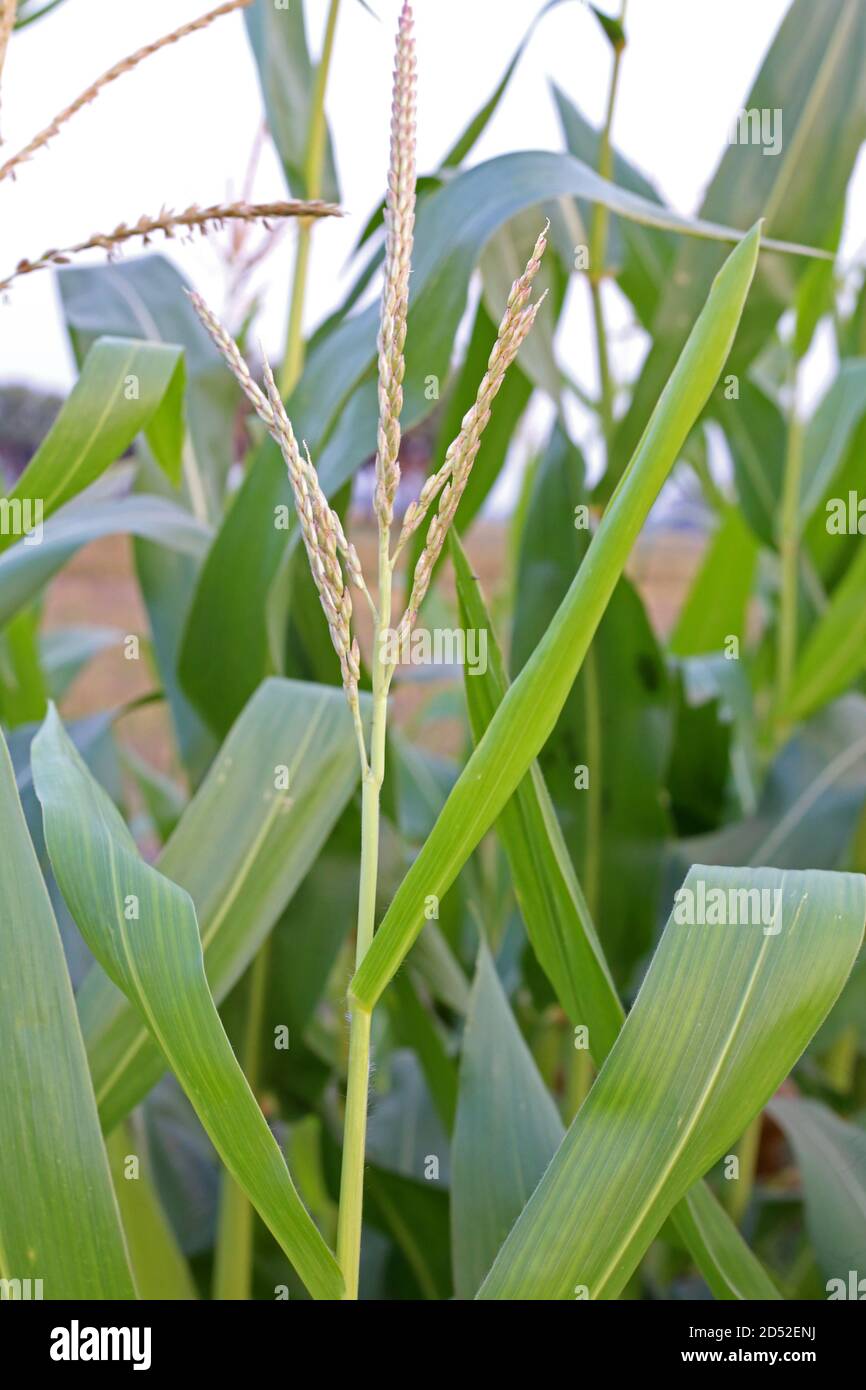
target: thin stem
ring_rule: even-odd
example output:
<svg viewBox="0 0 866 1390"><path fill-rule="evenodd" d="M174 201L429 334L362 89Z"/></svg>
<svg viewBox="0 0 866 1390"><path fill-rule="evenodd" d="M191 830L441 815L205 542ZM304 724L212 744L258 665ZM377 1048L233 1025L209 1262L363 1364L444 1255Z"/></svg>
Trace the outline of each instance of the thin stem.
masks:
<svg viewBox="0 0 866 1390"><path fill-rule="evenodd" d="M347 1299L358 1299L361 1233L363 1212L363 1186L370 1058L371 1013L351 1003L349 1056L337 1241L337 1258L343 1273ZM379 805L385 741L386 699L374 691L373 742L372 761L364 775L362 793L362 843L356 943L356 968L360 965L373 938L378 861Z"/></svg>
<svg viewBox="0 0 866 1390"><path fill-rule="evenodd" d="M362 840L356 945L356 969L360 966L373 939L378 862L380 794L384 778L387 718L387 701L391 672L383 657L383 636L391 621L391 571L388 528L380 525L379 550L379 591L378 614L374 630L373 671L373 713L369 764L364 771L362 794ZM358 1296L361 1235L363 1215L363 1187L370 1061L371 1013L351 1003L349 1055L337 1243L337 1257L345 1280L346 1299L355 1300Z"/></svg>
<svg viewBox="0 0 866 1390"><path fill-rule="evenodd" d="M602 837L602 750L601 704L597 655L594 646L589 646L584 663L585 679L583 684L586 733L587 766L588 772L586 829L583 884L590 915L597 920L599 915L600 900Z"/></svg>
<svg viewBox="0 0 866 1390"><path fill-rule="evenodd" d="M607 334L602 301L600 280L593 277L590 281L590 291L595 333L596 354L599 377L599 408L605 447L609 450L613 435L614 419L614 391L610 364Z"/></svg>
<svg viewBox="0 0 866 1390"><path fill-rule="evenodd" d="M586 1049L575 1049L570 1025L566 1035L566 1045L568 1049L565 1066L566 1090L563 1102L563 1119L568 1126L580 1109L592 1086L594 1069L590 1052Z"/></svg>
<svg viewBox="0 0 866 1390"><path fill-rule="evenodd" d="M798 414L798 370L794 363L790 376L791 394L779 540L781 564L781 576L777 638L777 660L776 683L777 707L781 709L791 684L796 658L798 627L799 512L803 458L803 429Z"/></svg>
<svg viewBox="0 0 866 1390"><path fill-rule="evenodd" d="M753 1192L759 1154L763 1120L761 1112L751 1122L739 1141L736 1148L739 1170L737 1179L732 1183L728 1205L731 1217L735 1224L739 1225L746 1212Z"/></svg>
<svg viewBox="0 0 866 1390"><path fill-rule="evenodd" d="M306 193L309 200L318 199L322 183L327 131L325 108L325 97L334 44L340 0L331 0L327 21L321 58L316 72L305 161L305 175ZM281 395L288 397L297 383L303 369L305 347L303 332L303 320L310 261L312 222L304 221L299 224L290 307L286 349L280 381Z"/></svg>
<svg viewBox="0 0 866 1390"><path fill-rule="evenodd" d="M609 210L603 203L596 202L593 209L589 249L589 277L600 388L600 414L606 449L609 453L614 427L614 390L610 364L608 341L601 291L601 283L604 275L609 221ZM616 44L614 50L614 58L605 121L600 141L598 166L600 175L608 181L612 175L613 155L611 137L624 44ZM625 22L628 0L621 0L619 19L621 26Z"/></svg>
<svg viewBox="0 0 866 1390"><path fill-rule="evenodd" d="M255 1214L245 1192L227 1171L223 1170L220 1198L213 1284L213 1299L220 1301L246 1301L251 1297L253 1245ZM245 1029L241 1058L250 1087L255 1092L259 1083L261 1058L261 1035L267 986L270 943L269 937L260 949L250 968Z"/></svg>
<svg viewBox="0 0 866 1390"><path fill-rule="evenodd" d="M849 1094L854 1084L859 1048L859 1037L856 1025L852 1024L845 1028L829 1049L824 1062L827 1077L836 1092L843 1095Z"/></svg>
<svg viewBox="0 0 866 1390"><path fill-rule="evenodd" d="M303 221L298 224L286 350L280 377L280 390L284 398L290 396L302 373L304 358L303 317L311 247L311 223Z"/></svg>

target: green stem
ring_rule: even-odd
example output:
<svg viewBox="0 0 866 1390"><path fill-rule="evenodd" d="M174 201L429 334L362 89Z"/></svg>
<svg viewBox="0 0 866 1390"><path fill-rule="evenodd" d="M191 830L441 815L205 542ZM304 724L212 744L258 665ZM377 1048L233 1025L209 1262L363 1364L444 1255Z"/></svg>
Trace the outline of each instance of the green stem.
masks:
<svg viewBox="0 0 866 1390"><path fill-rule="evenodd" d="M219 1301L246 1301L251 1297L253 1249L255 1214L245 1192L225 1170L222 1175L213 1281L213 1299ZM269 938L260 949L250 968L246 1018L241 1059L249 1085L255 1093L259 1083L261 1058L261 1038L267 985L270 944Z"/></svg>
<svg viewBox="0 0 866 1390"><path fill-rule="evenodd" d="M781 574L777 644L777 661L776 682L777 706L781 708L790 687L796 659L798 628L799 515L803 456L803 431L797 408L798 374L795 364L791 373L791 395L779 539Z"/></svg>
<svg viewBox="0 0 866 1390"><path fill-rule="evenodd" d="M828 1079L836 1092L842 1095L849 1094L854 1084L859 1048L859 1037L856 1025L852 1024L847 1027L834 1042L826 1055L824 1065Z"/></svg>
<svg viewBox="0 0 866 1390"><path fill-rule="evenodd" d="M575 1049L570 1026L567 1032L566 1044L569 1050L566 1062L566 1091L563 1107L563 1120L568 1126L579 1111L591 1088L593 1079L593 1065L591 1055L588 1049Z"/></svg>
<svg viewBox="0 0 866 1390"><path fill-rule="evenodd" d="M738 1177L731 1185L728 1207L732 1220L739 1225L747 1209L752 1194L757 1166L762 1126L762 1114L759 1113L752 1121L742 1136L736 1148L736 1155L739 1165Z"/></svg>
<svg viewBox="0 0 866 1390"><path fill-rule="evenodd" d="M331 0L326 26L323 48L315 79L304 168L305 176L305 196L309 201L321 197L327 130L325 111L325 97L334 44L340 0ZM290 396L302 372L304 359L303 319L310 260L312 225L311 221L302 221L298 230L286 349L280 380L281 395Z"/></svg>
<svg viewBox="0 0 866 1390"><path fill-rule="evenodd" d="M391 671L383 659L382 637L391 620L391 589L392 575L388 532L381 528L379 551L379 604L374 630L373 669L373 707L370 763L364 770L362 793L362 840L356 945L356 969L360 966L373 939L378 863L380 792L384 780L388 693ZM337 1242L337 1257L345 1280L345 1299L354 1300L358 1297L360 1255L363 1208L363 1192L372 1014L350 999L350 1036Z"/></svg>
<svg viewBox="0 0 866 1390"><path fill-rule="evenodd" d="M596 354L600 388L599 407L603 434L606 447L609 451L613 435L614 421L614 391L610 363L606 326L602 301L600 280L593 276L590 281L590 291L595 333Z"/></svg>
<svg viewBox="0 0 866 1390"><path fill-rule="evenodd" d="M590 233L589 256L589 276L600 387L600 415L606 447L609 452L614 426L614 391L601 289L605 266L609 221L609 209L598 201L594 206ZM605 120L600 142L598 168L601 176L609 181L613 170L612 131L624 44L614 46L614 57ZM619 19L621 26L625 22L628 0L621 0Z"/></svg>
<svg viewBox="0 0 866 1390"><path fill-rule="evenodd" d="M602 743L601 704L598 665L595 648L590 645L584 661L585 678L583 683L586 732L586 750L588 774L586 827L583 884L589 910L593 920L598 920L600 912L601 861L602 847Z"/></svg>

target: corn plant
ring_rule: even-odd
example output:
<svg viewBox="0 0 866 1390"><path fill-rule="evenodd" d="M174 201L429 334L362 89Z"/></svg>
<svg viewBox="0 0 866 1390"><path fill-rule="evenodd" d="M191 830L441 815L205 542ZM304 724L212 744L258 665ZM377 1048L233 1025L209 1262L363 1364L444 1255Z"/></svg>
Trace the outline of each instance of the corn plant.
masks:
<svg viewBox="0 0 866 1390"><path fill-rule="evenodd" d="M462 168L505 92L523 49L435 176L416 179L416 44L409 0L398 18L386 195L358 243L366 260L340 309L305 345L301 328L315 222L340 202L324 101L340 3L331 0L319 68L309 62L302 12L236 0L118 64L0 170L15 173L89 100L152 52L242 8L291 199L167 213L20 264L3 284L56 267L80 380L6 504L39 505L40 533L0 536L2 677L0 1045L8 1063L0 1093L0 1277L42 1280L45 1298L456 1297L529 1300L712 1295L726 1301L835 1296L866 1251L863 1038L863 807L866 790L861 536L856 489L866 397L862 306L834 260L844 194L865 124L863 11L837 0L819 17L795 0L749 104L786 74L803 123L778 163L731 144L699 218L674 215L612 142L628 17L599 14L613 68L605 126L593 132L564 93L555 94L569 153L522 153ZM125 778L115 776L113 726L142 700L95 720L60 719L63 682L40 629L39 594L83 542L124 529L136 536L136 572L150 622L154 692L185 780L168 780L122 742ZM70 256L159 231L297 216L298 236L284 363L255 365L246 321L236 335L163 258L63 269ZM437 607L483 641L457 708L469 747L460 763L411 740L397 718L406 654ZM643 526L672 475L700 496L713 532L663 650L633 579ZM535 389L557 404L549 442L532 466L514 527L514 594L486 599L474 567L471 528ZM599 389L589 395L558 366L553 338L573 257L586 274ZM607 327L608 281L615 277L652 339L637 380L617 382ZM449 380L431 464L413 501L401 502L402 441L431 411L428 381ZM802 366L821 321L835 324L840 375L811 419L801 411ZM588 406L602 466L592 489L562 401L571 392ZM178 1137L220 1186L204 1237L189 1221L200 1192L178 1163ZM762 1152L781 1133L800 1178L806 1227L774 1201L790 1172ZM374 535L354 534L346 487L371 455ZM483 288L461 363L449 359L478 255ZM240 400L249 457L237 492L227 482ZM135 440L136 491L113 488L111 468ZM820 207L791 172L824 169L835 151ZM724 433L733 465L730 480L710 466L712 431ZM380 268L379 307L355 307ZM129 304L142 302L151 329L144 337ZM435 728L434 699L414 723Z"/></svg>

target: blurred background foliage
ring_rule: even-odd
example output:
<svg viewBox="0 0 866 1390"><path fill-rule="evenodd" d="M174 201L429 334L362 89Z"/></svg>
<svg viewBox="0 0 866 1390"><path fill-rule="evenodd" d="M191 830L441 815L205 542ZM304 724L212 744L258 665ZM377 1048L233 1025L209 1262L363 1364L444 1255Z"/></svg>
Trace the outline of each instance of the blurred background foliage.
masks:
<svg viewBox="0 0 866 1390"><path fill-rule="evenodd" d="M357 888L358 792L346 762L352 737L332 713L339 673L294 531L273 528L274 508L292 504L281 458L254 421L187 301L178 265L154 251L109 264L93 260L56 272L66 329L81 377L66 402L8 383L0 392L0 456L11 497L40 479L47 502L43 544L29 548L0 537L0 708L23 803L62 934L103 1125L118 1151L145 1155L147 1204L127 1212L140 1280L158 1289L170 1254L175 1295L274 1297L276 1285L304 1293L266 1227L252 1220L250 1261L229 1220L219 1161L183 1093L147 1041L134 1069L121 1061L137 1021L90 955L51 875L28 758L31 736L53 698L86 765L120 810L144 855L192 895L205 939L208 979L235 1048L320 1230L333 1237L345 1055L344 999ZM764 253L728 367L616 592L539 765L621 999L632 1004L683 875L693 863L866 871L866 562L856 503L866 492L866 288L862 255L846 262ZM726 251L720 243L683 234L652 183L580 110L579 64L573 91L554 90L562 147L475 162L474 147L507 95L522 47L467 128L421 184L406 380L405 500L438 464L492 347L497 309L544 217L552 220L545 310L498 400L458 522L515 677L537 645L582 559L591 533L573 522L581 506L593 525L632 453ZM478 1049L502 1056L512 1102L535 1117L520 1137L533 1172L592 1084L592 1063L573 1046L573 1020L531 948L501 837L492 833L475 852L390 990L376 1019L362 1297L385 1298L472 1296L488 1226L506 1231L522 1203L507 1183L461 1189L454 1123L491 1171L502 1157L475 1111L487 1098L475 1080ZM818 1298L866 1252L866 973L862 958L837 1005L774 1101L739 1142L740 1182L711 1173L711 1184L786 1297ZM696 216L743 231L763 215L767 236L835 252L866 127L866 8L856 0L794 0L742 106L784 112L784 146L772 159L759 143L727 145ZM377 277L383 253L381 190L374 190L347 292L305 342L300 334L313 225L223 234L227 318L254 358L259 300L248 274L265 256L292 257L294 295L282 383L298 436L308 441L327 493L369 551ZM460 671L411 667L398 673L386 795L381 905L385 907L434 822L471 743ZM284 13L258 0L244 17L261 84L264 117L291 196L339 199L340 151L325 122L327 55L311 53L303 4ZM709 1297L678 1235L664 1229L623 1296L657 1298ZM588 280L598 385L577 382L556 334L570 294ZM659 207L656 227L598 209L581 190L584 165ZM649 348L633 376L616 376L605 326L614 297L626 303ZM293 804L287 815L262 824L256 789L284 745L293 761ZM803 407L801 376L817 335L832 336L834 373L816 409ZM527 451L506 517L488 505L530 418L547 437ZM424 611L428 627L460 625L453 580L446 565ZM602 23L614 71L628 51L628 23L598 10L574 21ZM828 532L829 507L854 495L852 534ZM134 420L116 389L132 369L142 384ZM116 400L97 442L88 433L95 403ZM55 7L21 3L26 24ZM589 248L589 270L574 270L578 247ZM590 768L589 790L574 789L579 767ZM272 1046L278 1028L288 1028L288 1051Z"/></svg>

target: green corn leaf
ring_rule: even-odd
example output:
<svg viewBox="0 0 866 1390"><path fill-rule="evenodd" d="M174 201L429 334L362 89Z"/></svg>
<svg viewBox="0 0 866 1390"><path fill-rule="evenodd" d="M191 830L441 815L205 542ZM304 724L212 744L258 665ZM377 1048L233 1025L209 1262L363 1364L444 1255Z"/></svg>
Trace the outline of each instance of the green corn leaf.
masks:
<svg viewBox="0 0 866 1390"><path fill-rule="evenodd" d="M617 284L630 300L642 324L650 330L659 299L663 293L677 248L676 238L669 233L628 220L614 217L610 219L606 257L607 264L613 267ZM566 95L553 83L552 92L566 145L570 153L591 167L598 167L600 148L600 133L590 125ZM660 205L662 201L658 192L645 176L614 150L612 176L616 184ZM586 203L579 203L581 226L575 236L575 244L586 241L591 213Z"/></svg>
<svg viewBox="0 0 866 1390"><path fill-rule="evenodd" d="M502 156L460 173L423 201L418 211L406 351L403 426L406 430L430 413L429 379L447 380L457 329L465 311L470 278L483 249L495 232L522 210L568 195L606 204L611 211L645 225L707 238L740 241L743 232L693 223L636 194L619 189L570 155L531 150ZM377 391L371 370L375 361L378 309L375 305L344 320L310 355L305 372L287 407L298 437L307 438L324 487L329 494L343 483L367 457L375 443L378 410ZM808 248L786 248L812 255Z"/></svg>
<svg viewBox="0 0 866 1390"><path fill-rule="evenodd" d="M729 114L744 124L737 140L728 143L701 207L701 216L744 225L764 216L768 233L827 249L835 245L848 183L866 131L866 9L855 0L829 0L817 6L810 0L793 0L740 111ZM719 249L690 238L681 244L652 324L653 344L645 361L628 410L617 428L611 467L601 489L605 497L618 480L638 441L720 259ZM780 316L796 301L798 286L809 267L808 261L773 257L762 263L731 359L729 371L741 375L770 337ZM764 112L772 119L776 151L754 136L754 119Z"/></svg>
<svg viewBox="0 0 866 1390"><path fill-rule="evenodd" d="M178 344L183 348L186 379L185 407L188 432L183 444L181 501L191 514L216 526L222 520L227 477L233 458L234 427L238 408L237 388L184 290L188 284L172 262L157 254L117 263L70 267L57 274L60 298L72 347L79 363L97 336L107 333L158 343ZM176 672L182 630L200 565L200 558L151 545L152 536L140 535L134 547L138 579L147 610L156 663L171 709L180 755L194 786L200 779L216 751L215 742L183 694ZM136 489L159 493L165 479L146 461L140 470Z"/></svg>
<svg viewBox="0 0 866 1390"><path fill-rule="evenodd" d="M731 1301L780 1301L781 1295L708 1185L701 1181L693 1185L685 1197L678 1202L671 1215L671 1223L694 1259L715 1299Z"/></svg>
<svg viewBox="0 0 866 1390"><path fill-rule="evenodd" d="M174 551L186 556L201 556L206 552L210 539L209 529L181 508L164 499L143 494L107 500L76 500L45 523L40 544L31 546L24 542L0 554L0 626L33 599L77 551L92 541L105 536L125 533L149 539L158 547L157 553L164 560L167 552Z"/></svg>
<svg viewBox="0 0 866 1390"><path fill-rule="evenodd" d="M142 1300L193 1301L198 1297L188 1266L160 1203L145 1157L138 1152L140 1146L129 1125L119 1125L105 1142L137 1287ZM131 1159L137 1160L136 1171L132 1168Z"/></svg>
<svg viewBox="0 0 866 1390"><path fill-rule="evenodd" d="M192 897L201 929L208 980L218 1004L242 974L315 861L354 788L359 774L356 741L343 691L274 679L264 683L238 720L206 778L157 861L157 867ZM134 1008L99 970L87 977L77 998L103 1126L108 1132L147 1092L164 1070L164 1062ZM273 794L278 765L288 769L289 797Z"/></svg>
<svg viewBox="0 0 866 1390"><path fill-rule="evenodd" d="M85 489L126 452L140 431L146 431L154 453L170 478L176 482L180 473L183 422L182 407L184 384L183 356L180 348L103 337L94 343L84 362L79 380L50 430L10 494L8 506L28 500L40 501L44 519ZM4 528L0 535L0 551L11 546L15 537Z"/></svg>
<svg viewBox="0 0 866 1390"><path fill-rule="evenodd" d="M496 827L506 851L522 916L534 949L572 1023L588 1027L590 1051L598 1067L605 1061L626 1018L605 960L540 770L535 764L499 817ZM726 1299L777 1299L779 1294L725 1212L704 1184L696 1184L674 1211L672 1221L716 1297ZM482 674L465 676L465 684L474 740L479 740L508 689L502 658L479 588L458 539L450 536L462 622L488 633L488 669ZM526 1084L526 1105L531 1105L532 1085ZM472 1273L482 1277L476 1262Z"/></svg>
<svg viewBox="0 0 866 1390"><path fill-rule="evenodd" d="M593 1056L599 1064L612 1046L625 1018L540 769L534 763L499 816L498 829L507 853L519 905L533 949L571 1021L588 1026ZM499 647L488 618L480 590L458 538L452 533L450 540L463 626L487 633L487 672L465 677L465 689L473 738L477 746L506 696L508 684Z"/></svg>
<svg viewBox="0 0 866 1390"><path fill-rule="evenodd" d="M194 514L215 523L221 515L225 481L232 459L233 426L238 398L218 352L198 318L184 290L188 284L172 262L160 255L149 255L127 261L65 268L57 276L61 304L73 350L80 365L98 337L104 334L145 341L153 345L176 344L183 349L186 384L185 405L189 437L183 449L183 494Z"/></svg>
<svg viewBox="0 0 866 1390"><path fill-rule="evenodd" d="M28 0L24 0L19 6L15 20L15 29L23 28L40 19L59 6L65 0L44 0L40 7L38 0L33 0L33 3L28 3Z"/></svg>
<svg viewBox="0 0 866 1390"><path fill-rule="evenodd" d="M866 878L855 875L695 867L688 874L683 890L693 895L695 925L677 921L675 907L634 1007L606 1063L556 1155L499 1254L479 1294L484 1299L615 1299L676 1201L719 1159L782 1082L837 998L859 950L866 920ZM731 893L767 892L760 911L735 909L755 922L712 926L702 921L701 889L709 894L718 889L728 905Z"/></svg>
<svg viewBox="0 0 866 1390"><path fill-rule="evenodd" d="M844 692L866 666L866 549L861 549L833 593L827 608L808 636L797 664L787 698L779 713L782 720L802 720Z"/></svg>
<svg viewBox="0 0 866 1390"><path fill-rule="evenodd" d="M279 1148L233 1054L208 986L194 904L188 893L143 861L117 809L87 770L52 706L32 746L34 782L43 810L46 843L58 884L82 934L103 968L139 1012L186 1093L228 1170L245 1191L314 1297L340 1298L343 1283L336 1261L300 1201Z"/></svg>
<svg viewBox="0 0 866 1390"><path fill-rule="evenodd" d="M453 789L431 835L403 881L351 986L354 999L363 1007L372 1007L410 948L422 925L425 896L443 894L509 799L551 733L644 520L721 371L735 333L757 261L760 238L759 224L732 254L719 276L630 466L614 496L570 588L543 639L511 688Z"/></svg>
<svg viewBox="0 0 866 1390"><path fill-rule="evenodd" d="M733 460L737 493L743 517L763 545L775 549L778 539L778 521L781 504L787 431L785 418L776 402L748 378L742 378L735 398L718 400L712 408L716 419L724 430Z"/></svg>
<svg viewBox="0 0 866 1390"><path fill-rule="evenodd" d="M482 946L471 996L461 1058L457 1118L452 1152L451 1215L455 1294L461 1299L473 1298L508 1233L563 1139L564 1126L511 1012L488 950Z"/></svg>
<svg viewBox="0 0 866 1390"><path fill-rule="evenodd" d="M789 740L767 770L764 785L754 813L706 835L686 839L677 848L678 869L683 872L693 862L768 864L781 868L796 868L807 862L819 869L833 869L848 862L847 855L863 808L866 773L866 699L852 692L819 712ZM729 669L737 663L724 663Z"/></svg>
<svg viewBox="0 0 866 1390"><path fill-rule="evenodd" d="M539 756L539 764L562 826L563 833L615 981L626 985L639 960L649 951L656 930L664 847L671 828L663 797L673 725L672 689L664 659L638 593L624 575L617 584L551 736ZM582 459L560 427L552 435L534 479L520 546L510 664L515 677L541 641L589 545L590 531L579 526L575 503L585 504ZM576 775L584 767L589 775L585 786Z"/></svg>
<svg viewBox="0 0 866 1390"><path fill-rule="evenodd" d="M447 1133L453 1131L457 1101L457 1070L430 1010L425 1007L408 972L399 975L388 997L389 1011L396 1038L400 1045L411 1047L417 1056L438 1115Z"/></svg>
<svg viewBox="0 0 866 1390"><path fill-rule="evenodd" d="M756 540L736 509L730 508L725 512L705 554L679 615L670 643L671 652L679 656L686 657L724 650L726 639L735 635L741 643L745 640L748 605L757 564L758 550Z"/></svg>
<svg viewBox="0 0 866 1390"><path fill-rule="evenodd" d="M442 161L442 169L455 169L464 163L496 112L507 90L516 69L541 19L565 0L547 0L546 4L535 15L491 95L474 116Z"/></svg>
<svg viewBox="0 0 866 1390"><path fill-rule="evenodd" d="M303 3L299 2L278 8L271 0L258 0L244 15L250 43L256 63L270 131L282 162L290 189L295 197L322 197L329 201L338 201L339 193L330 134L326 129L323 186L312 193L307 184L306 159L316 74L308 47Z"/></svg>
<svg viewBox="0 0 866 1390"><path fill-rule="evenodd" d="M55 701L59 700L78 676L96 656L121 643L124 635L119 629L86 624L72 624L40 634L40 659L49 692Z"/></svg>
<svg viewBox="0 0 866 1390"><path fill-rule="evenodd" d="M815 512L815 521L828 533L827 499L837 493L839 472L847 456L851 442L866 413L866 358L851 358L842 363L838 373L808 424L805 435L800 510L801 523L807 523Z"/></svg>
<svg viewBox="0 0 866 1390"><path fill-rule="evenodd" d="M265 611L267 596L288 543L288 533L275 526L276 509L283 506L294 519L294 507L286 468L280 453L266 445L256 451L245 477L219 529L197 579L178 649L177 674L186 694L217 734L224 734L271 667Z"/></svg>
<svg viewBox="0 0 866 1390"><path fill-rule="evenodd" d="M0 1092L0 1275L9 1280L42 1280L44 1299L132 1299L136 1297L73 998L59 933L25 822L6 745L0 737L0 823L3 845L0 867L0 1048L5 1080Z"/></svg>
<svg viewBox="0 0 866 1390"><path fill-rule="evenodd" d="M770 1115L783 1129L792 1147L800 1170L808 1229L822 1272L828 1280L842 1280L847 1292L849 1272L853 1270L863 1279L863 1253L866 1248L866 1131L837 1117L828 1107L816 1101L778 1097L768 1107Z"/></svg>

